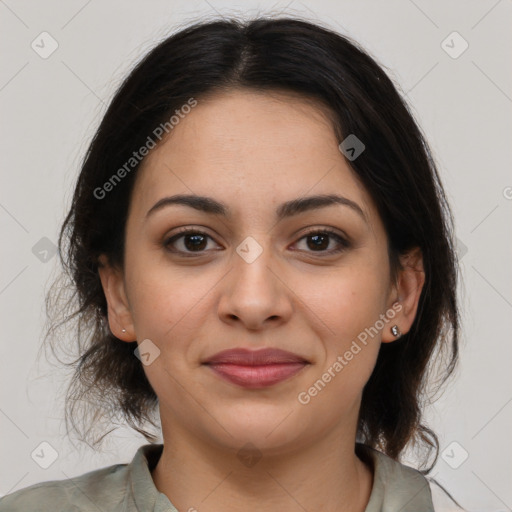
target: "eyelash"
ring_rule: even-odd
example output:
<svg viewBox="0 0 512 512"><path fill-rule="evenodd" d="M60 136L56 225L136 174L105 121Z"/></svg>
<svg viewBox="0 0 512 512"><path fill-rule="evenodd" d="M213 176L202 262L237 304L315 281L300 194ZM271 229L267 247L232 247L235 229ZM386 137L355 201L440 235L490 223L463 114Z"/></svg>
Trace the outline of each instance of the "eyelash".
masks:
<svg viewBox="0 0 512 512"><path fill-rule="evenodd" d="M195 252L191 251L182 251L170 249L169 246L173 243L187 235L201 235L214 240L211 236L205 232L195 229L187 228L183 228L172 236L164 240L163 244L165 249L172 253L180 253L185 257L195 257L203 255L206 251L199 251ZM339 246L337 249L326 251L318 251L319 254L330 255L339 253L349 248L351 244L347 240L337 233L329 229L326 228L322 229L314 229L304 234L298 241L302 240L305 238L315 235L327 235L333 238L338 242ZM306 251L314 254L316 251Z"/></svg>

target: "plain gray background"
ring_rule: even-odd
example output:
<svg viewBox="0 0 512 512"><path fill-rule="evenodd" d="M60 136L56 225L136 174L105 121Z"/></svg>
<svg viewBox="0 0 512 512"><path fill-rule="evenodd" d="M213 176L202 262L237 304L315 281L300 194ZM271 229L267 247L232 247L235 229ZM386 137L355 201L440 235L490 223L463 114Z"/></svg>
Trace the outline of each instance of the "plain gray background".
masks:
<svg viewBox="0 0 512 512"><path fill-rule="evenodd" d="M432 473L469 511L503 511L512 509L512 384L511 371L512 287L510 222L512 203L512 107L512 57L512 0L452 1L349 1L235 2L212 0L125 2L118 0L27 1L0 0L0 35L3 49L0 82L2 185L0 192L0 220L2 231L2 263L0 273L1 348L0 455L0 496L37 482L69 477L111 464L130 461L136 448L146 441L125 427L110 435L101 454L65 438L62 404L68 374L35 359L44 329L44 293L59 267L51 251L69 201L81 158L117 85L138 59L158 41L196 18L222 15L290 14L320 21L360 42L387 70L406 96L434 152L455 216L461 266L460 292L463 326L460 369L436 404L427 411L427 418L440 437L442 455ZM36 463L30 454L52 450L40 443L50 443L58 457L46 470ZM40 54L51 50L54 39L59 46L50 56Z"/></svg>

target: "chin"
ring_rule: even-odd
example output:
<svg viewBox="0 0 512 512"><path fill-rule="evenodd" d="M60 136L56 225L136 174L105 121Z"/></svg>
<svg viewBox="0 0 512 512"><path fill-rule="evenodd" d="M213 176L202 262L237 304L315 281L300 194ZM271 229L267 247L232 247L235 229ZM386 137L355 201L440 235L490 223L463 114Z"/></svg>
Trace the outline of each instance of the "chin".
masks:
<svg viewBox="0 0 512 512"><path fill-rule="evenodd" d="M250 411L243 407L238 407L226 414L220 415L213 413L225 430L221 429L221 438L219 442L228 448L237 451L248 444L252 445L257 449L268 454L279 453L295 444L300 444L300 432L295 430L298 426L291 408L275 407L262 407L252 406Z"/></svg>

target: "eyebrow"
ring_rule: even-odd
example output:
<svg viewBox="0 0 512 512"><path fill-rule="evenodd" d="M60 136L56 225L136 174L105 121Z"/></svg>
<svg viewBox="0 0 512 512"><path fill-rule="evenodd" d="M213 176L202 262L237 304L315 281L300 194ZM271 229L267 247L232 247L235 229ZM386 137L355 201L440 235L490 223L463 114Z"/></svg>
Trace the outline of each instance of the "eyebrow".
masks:
<svg viewBox="0 0 512 512"><path fill-rule="evenodd" d="M348 198L334 194L323 194L294 199L281 204L276 211L276 218L280 220L305 212L314 210L334 205L342 205L349 208L360 216L367 222L366 214L358 204ZM226 205L210 197L195 195L181 194L162 198L149 209L146 215L146 218L165 207L172 205L184 205L209 214L224 216L225 217L229 215L230 208Z"/></svg>

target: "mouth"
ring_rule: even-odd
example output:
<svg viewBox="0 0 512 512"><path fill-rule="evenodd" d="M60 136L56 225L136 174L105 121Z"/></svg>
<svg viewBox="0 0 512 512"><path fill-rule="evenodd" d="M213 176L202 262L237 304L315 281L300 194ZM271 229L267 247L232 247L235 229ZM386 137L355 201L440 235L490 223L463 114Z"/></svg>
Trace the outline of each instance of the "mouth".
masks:
<svg viewBox="0 0 512 512"><path fill-rule="evenodd" d="M295 375L310 364L306 359L295 354L277 349L263 349L256 351L245 349L232 349L220 352L203 363L213 371L218 377L245 388L254 389L259 389L271 386L288 379Z"/></svg>

